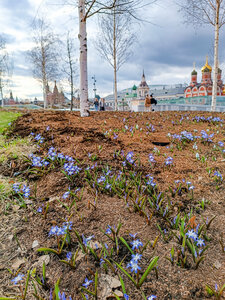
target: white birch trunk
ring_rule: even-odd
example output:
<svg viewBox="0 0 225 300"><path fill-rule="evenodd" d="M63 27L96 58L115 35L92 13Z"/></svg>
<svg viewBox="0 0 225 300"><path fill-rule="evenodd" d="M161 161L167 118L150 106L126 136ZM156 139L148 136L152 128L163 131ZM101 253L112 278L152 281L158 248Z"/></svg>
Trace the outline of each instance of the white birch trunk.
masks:
<svg viewBox="0 0 225 300"><path fill-rule="evenodd" d="M117 86L117 60L116 43L116 14L115 9L114 7L113 16L113 52L114 68L114 89L115 105L115 111L119 110L118 109L118 103Z"/></svg>
<svg viewBox="0 0 225 300"><path fill-rule="evenodd" d="M80 52L80 113L81 117L86 117L90 115L89 111L88 94L88 86L87 65L87 34L86 29L85 8L85 0L79 0L78 10L79 14L79 30Z"/></svg>
<svg viewBox="0 0 225 300"><path fill-rule="evenodd" d="M217 0L216 15L215 29L214 48L214 68L213 83L212 96L211 111L215 111L216 107L217 88L217 84L218 68L218 52L219 34L219 15L220 5Z"/></svg>

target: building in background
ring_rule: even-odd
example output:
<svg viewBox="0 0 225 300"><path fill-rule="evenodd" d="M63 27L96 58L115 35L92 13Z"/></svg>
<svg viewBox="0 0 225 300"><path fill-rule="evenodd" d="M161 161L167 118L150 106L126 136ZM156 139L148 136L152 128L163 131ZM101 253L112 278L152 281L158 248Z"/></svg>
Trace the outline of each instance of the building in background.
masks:
<svg viewBox="0 0 225 300"><path fill-rule="evenodd" d="M208 57L206 57L206 62L204 66L203 66L201 70L202 74L202 78L201 83L198 83L197 78L197 70L196 72L195 67L194 65L194 69L191 74L191 81L189 86L185 89L184 94L185 94L185 98L195 97L204 96L212 96L212 91L213 85L211 76L212 72L212 68L209 64L208 61ZM222 70L218 67L217 86L217 96L221 96L225 94L225 91L223 82L221 78L222 74ZM203 101L204 103L204 98Z"/></svg>
<svg viewBox="0 0 225 300"><path fill-rule="evenodd" d="M124 111L128 110L133 111L139 111L139 107L144 105L145 98L147 94L153 94L153 97L157 99L158 103L162 102L165 103L169 102L172 99L177 99L184 98L184 91L188 85L186 84L164 85L149 85L147 84L144 71L142 77L140 84L137 86L134 84L132 88L128 88L118 92L118 108L120 111ZM106 103L106 110L114 110L114 93L105 97Z"/></svg>
<svg viewBox="0 0 225 300"><path fill-rule="evenodd" d="M54 84L53 92L51 92L48 84L47 83L46 92L46 99L47 107L60 107L64 105L66 101L65 102L65 97L63 92L62 91L60 92L59 93L58 88L55 80L55 86Z"/></svg>

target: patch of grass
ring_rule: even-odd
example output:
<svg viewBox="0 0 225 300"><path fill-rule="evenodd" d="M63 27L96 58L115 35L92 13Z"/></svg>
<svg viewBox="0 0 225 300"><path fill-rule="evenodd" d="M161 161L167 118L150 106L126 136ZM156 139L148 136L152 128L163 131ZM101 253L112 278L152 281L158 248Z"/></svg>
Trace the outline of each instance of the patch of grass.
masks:
<svg viewBox="0 0 225 300"><path fill-rule="evenodd" d="M8 127L9 126L8 124L12 122L18 118L21 114L22 113L14 112L10 112L2 110L0 110L0 135L4 130L4 129Z"/></svg>
<svg viewBox="0 0 225 300"><path fill-rule="evenodd" d="M1 174L0 177L0 199L6 199L12 192L12 179L4 177Z"/></svg>
<svg viewBox="0 0 225 300"><path fill-rule="evenodd" d="M7 141L1 134L0 137L0 163L4 163L6 161L10 158L17 159L24 158L22 157L27 156L30 154L35 150L35 146L31 143L31 139L29 137L25 138L17 138L13 140L9 141Z"/></svg>

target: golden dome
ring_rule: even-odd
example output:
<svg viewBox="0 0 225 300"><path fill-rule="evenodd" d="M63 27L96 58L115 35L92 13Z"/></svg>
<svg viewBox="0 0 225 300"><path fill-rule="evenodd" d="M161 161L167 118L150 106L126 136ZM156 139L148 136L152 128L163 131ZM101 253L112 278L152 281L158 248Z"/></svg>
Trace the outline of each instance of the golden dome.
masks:
<svg viewBox="0 0 225 300"><path fill-rule="evenodd" d="M205 71L209 72L207 71L211 72L212 71L212 67L208 64L208 55L206 58L206 62L204 66L203 66L201 70L203 72L207 72Z"/></svg>

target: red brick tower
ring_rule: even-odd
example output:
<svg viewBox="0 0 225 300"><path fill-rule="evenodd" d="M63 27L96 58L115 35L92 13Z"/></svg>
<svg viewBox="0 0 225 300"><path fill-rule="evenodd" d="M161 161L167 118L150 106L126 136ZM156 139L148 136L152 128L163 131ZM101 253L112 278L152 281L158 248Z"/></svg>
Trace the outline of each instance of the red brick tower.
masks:
<svg viewBox="0 0 225 300"><path fill-rule="evenodd" d="M202 82L200 82L204 85L212 84L211 74L212 70L212 68L208 63L208 55L206 58L206 62L204 66L203 66L201 70L202 72Z"/></svg>
<svg viewBox="0 0 225 300"><path fill-rule="evenodd" d="M191 74L191 81L190 86L193 87L196 85L197 85L197 71L195 69L195 62L194 64L194 68Z"/></svg>

